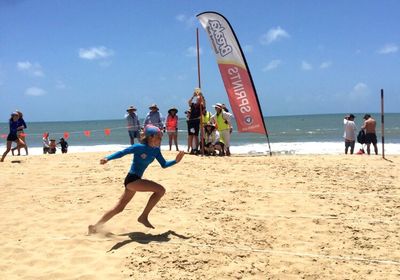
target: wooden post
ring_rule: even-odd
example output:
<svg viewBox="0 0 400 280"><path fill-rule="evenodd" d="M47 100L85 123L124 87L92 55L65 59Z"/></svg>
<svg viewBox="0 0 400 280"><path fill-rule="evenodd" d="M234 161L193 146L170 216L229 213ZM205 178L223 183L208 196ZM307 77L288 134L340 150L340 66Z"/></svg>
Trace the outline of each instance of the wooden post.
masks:
<svg viewBox="0 0 400 280"><path fill-rule="evenodd" d="M385 90L381 89L381 126L382 144L382 158L385 158L384 141L384 91Z"/></svg>
<svg viewBox="0 0 400 280"><path fill-rule="evenodd" d="M203 118L203 111L204 101L204 97L201 98L200 107L200 134L199 145L201 145L201 153L203 157L204 155L204 150L203 139L204 135ZM198 79L198 87L201 91L201 84L200 65L200 56L199 39L199 35L198 28L196 28L196 37L197 55L197 59Z"/></svg>

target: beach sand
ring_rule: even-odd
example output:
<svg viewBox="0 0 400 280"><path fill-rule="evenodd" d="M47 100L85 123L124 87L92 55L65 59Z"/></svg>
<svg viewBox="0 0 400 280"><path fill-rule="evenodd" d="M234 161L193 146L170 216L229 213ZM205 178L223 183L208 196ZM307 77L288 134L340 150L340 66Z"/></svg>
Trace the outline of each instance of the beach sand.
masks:
<svg viewBox="0 0 400 280"><path fill-rule="evenodd" d="M2 244L0 252L0 279L267 279L400 279L400 156L390 156L385 160L378 156L354 155L285 156L259 157L233 156L229 158L185 156L180 164L164 170L155 161L147 170L144 177L158 182L166 188L167 193L149 216L156 229L149 229L135 221L147 202L150 193L137 193L124 212L116 216L105 225L104 232L87 236L87 226L97 221L103 213L116 203L123 190L122 182L130 165L130 155L101 166L98 160L108 153L79 153L20 157L8 157L0 166L1 224ZM164 152L166 159L174 158L175 153Z"/></svg>

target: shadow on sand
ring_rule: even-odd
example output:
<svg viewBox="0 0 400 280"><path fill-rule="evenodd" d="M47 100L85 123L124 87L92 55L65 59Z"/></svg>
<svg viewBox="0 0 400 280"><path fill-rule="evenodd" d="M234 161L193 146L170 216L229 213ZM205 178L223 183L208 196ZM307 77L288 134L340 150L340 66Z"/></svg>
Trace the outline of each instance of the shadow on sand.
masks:
<svg viewBox="0 0 400 280"><path fill-rule="evenodd" d="M190 237L178 234L175 232L171 230L168 231L164 233L155 235L151 234L147 234L142 232L134 232L122 234L117 235L120 236L127 236L130 238L129 239L119 242L112 247L108 252L119 249L120 248L132 242L136 242L142 244L148 244L151 242L167 242L171 240L170 235L175 236L182 239L189 239Z"/></svg>

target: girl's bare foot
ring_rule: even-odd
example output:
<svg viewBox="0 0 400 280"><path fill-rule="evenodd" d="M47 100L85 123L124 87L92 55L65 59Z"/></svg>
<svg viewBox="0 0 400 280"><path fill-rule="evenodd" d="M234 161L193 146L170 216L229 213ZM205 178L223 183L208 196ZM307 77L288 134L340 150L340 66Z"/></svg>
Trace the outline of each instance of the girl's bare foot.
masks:
<svg viewBox="0 0 400 280"><path fill-rule="evenodd" d="M142 223L145 226L149 228L154 228L152 229L156 228L149 222L147 217L141 216L138 218L138 222Z"/></svg>
<svg viewBox="0 0 400 280"><path fill-rule="evenodd" d="M96 226L92 225L89 225L88 228L88 234L91 235L89 234L93 234L97 233L97 231Z"/></svg>

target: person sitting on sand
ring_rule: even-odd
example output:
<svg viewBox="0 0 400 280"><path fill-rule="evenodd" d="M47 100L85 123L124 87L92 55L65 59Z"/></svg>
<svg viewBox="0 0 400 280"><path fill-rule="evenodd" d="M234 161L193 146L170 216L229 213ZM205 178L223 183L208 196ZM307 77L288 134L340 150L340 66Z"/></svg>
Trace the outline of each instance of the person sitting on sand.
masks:
<svg viewBox="0 0 400 280"><path fill-rule="evenodd" d="M133 197L136 192L153 192L149 199L145 208L142 213L138 218L138 222L149 228L155 228L148 220L149 213L162 197L165 192L165 188L161 185L153 181L145 179L142 179L142 176L148 166L156 159L163 168L170 167L179 162L180 162L184 155L184 151L180 151L177 155L175 160L166 161L161 153L160 146L162 138L162 133L159 128L151 125L147 125L144 130L144 134L140 144L135 144L123 150L110 155L100 160L100 164L106 164L108 161L120 158L128 154L133 154L133 161L129 172L124 180L125 189L123 194L115 207L106 212L96 224L87 226L89 234L96 233L101 227L105 223L118 213L122 212Z"/></svg>
<svg viewBox="0 0 400 280"><path fill-rule="evenodd" d="M216 155L216 151L218 151L218 155L223 156L224 154L224 145L220 140L220 135L218 131L216 129L214 124L210 122L203 127L205 128L204 133L204 150L206 155Z"/></svg>
<svg viewBox="0 0 400 280"><path fill-rule="evenodd" d="M50 141L48 153L51 154L55 154L56 152L56 140L54 139L50 139Z"/></svg>

